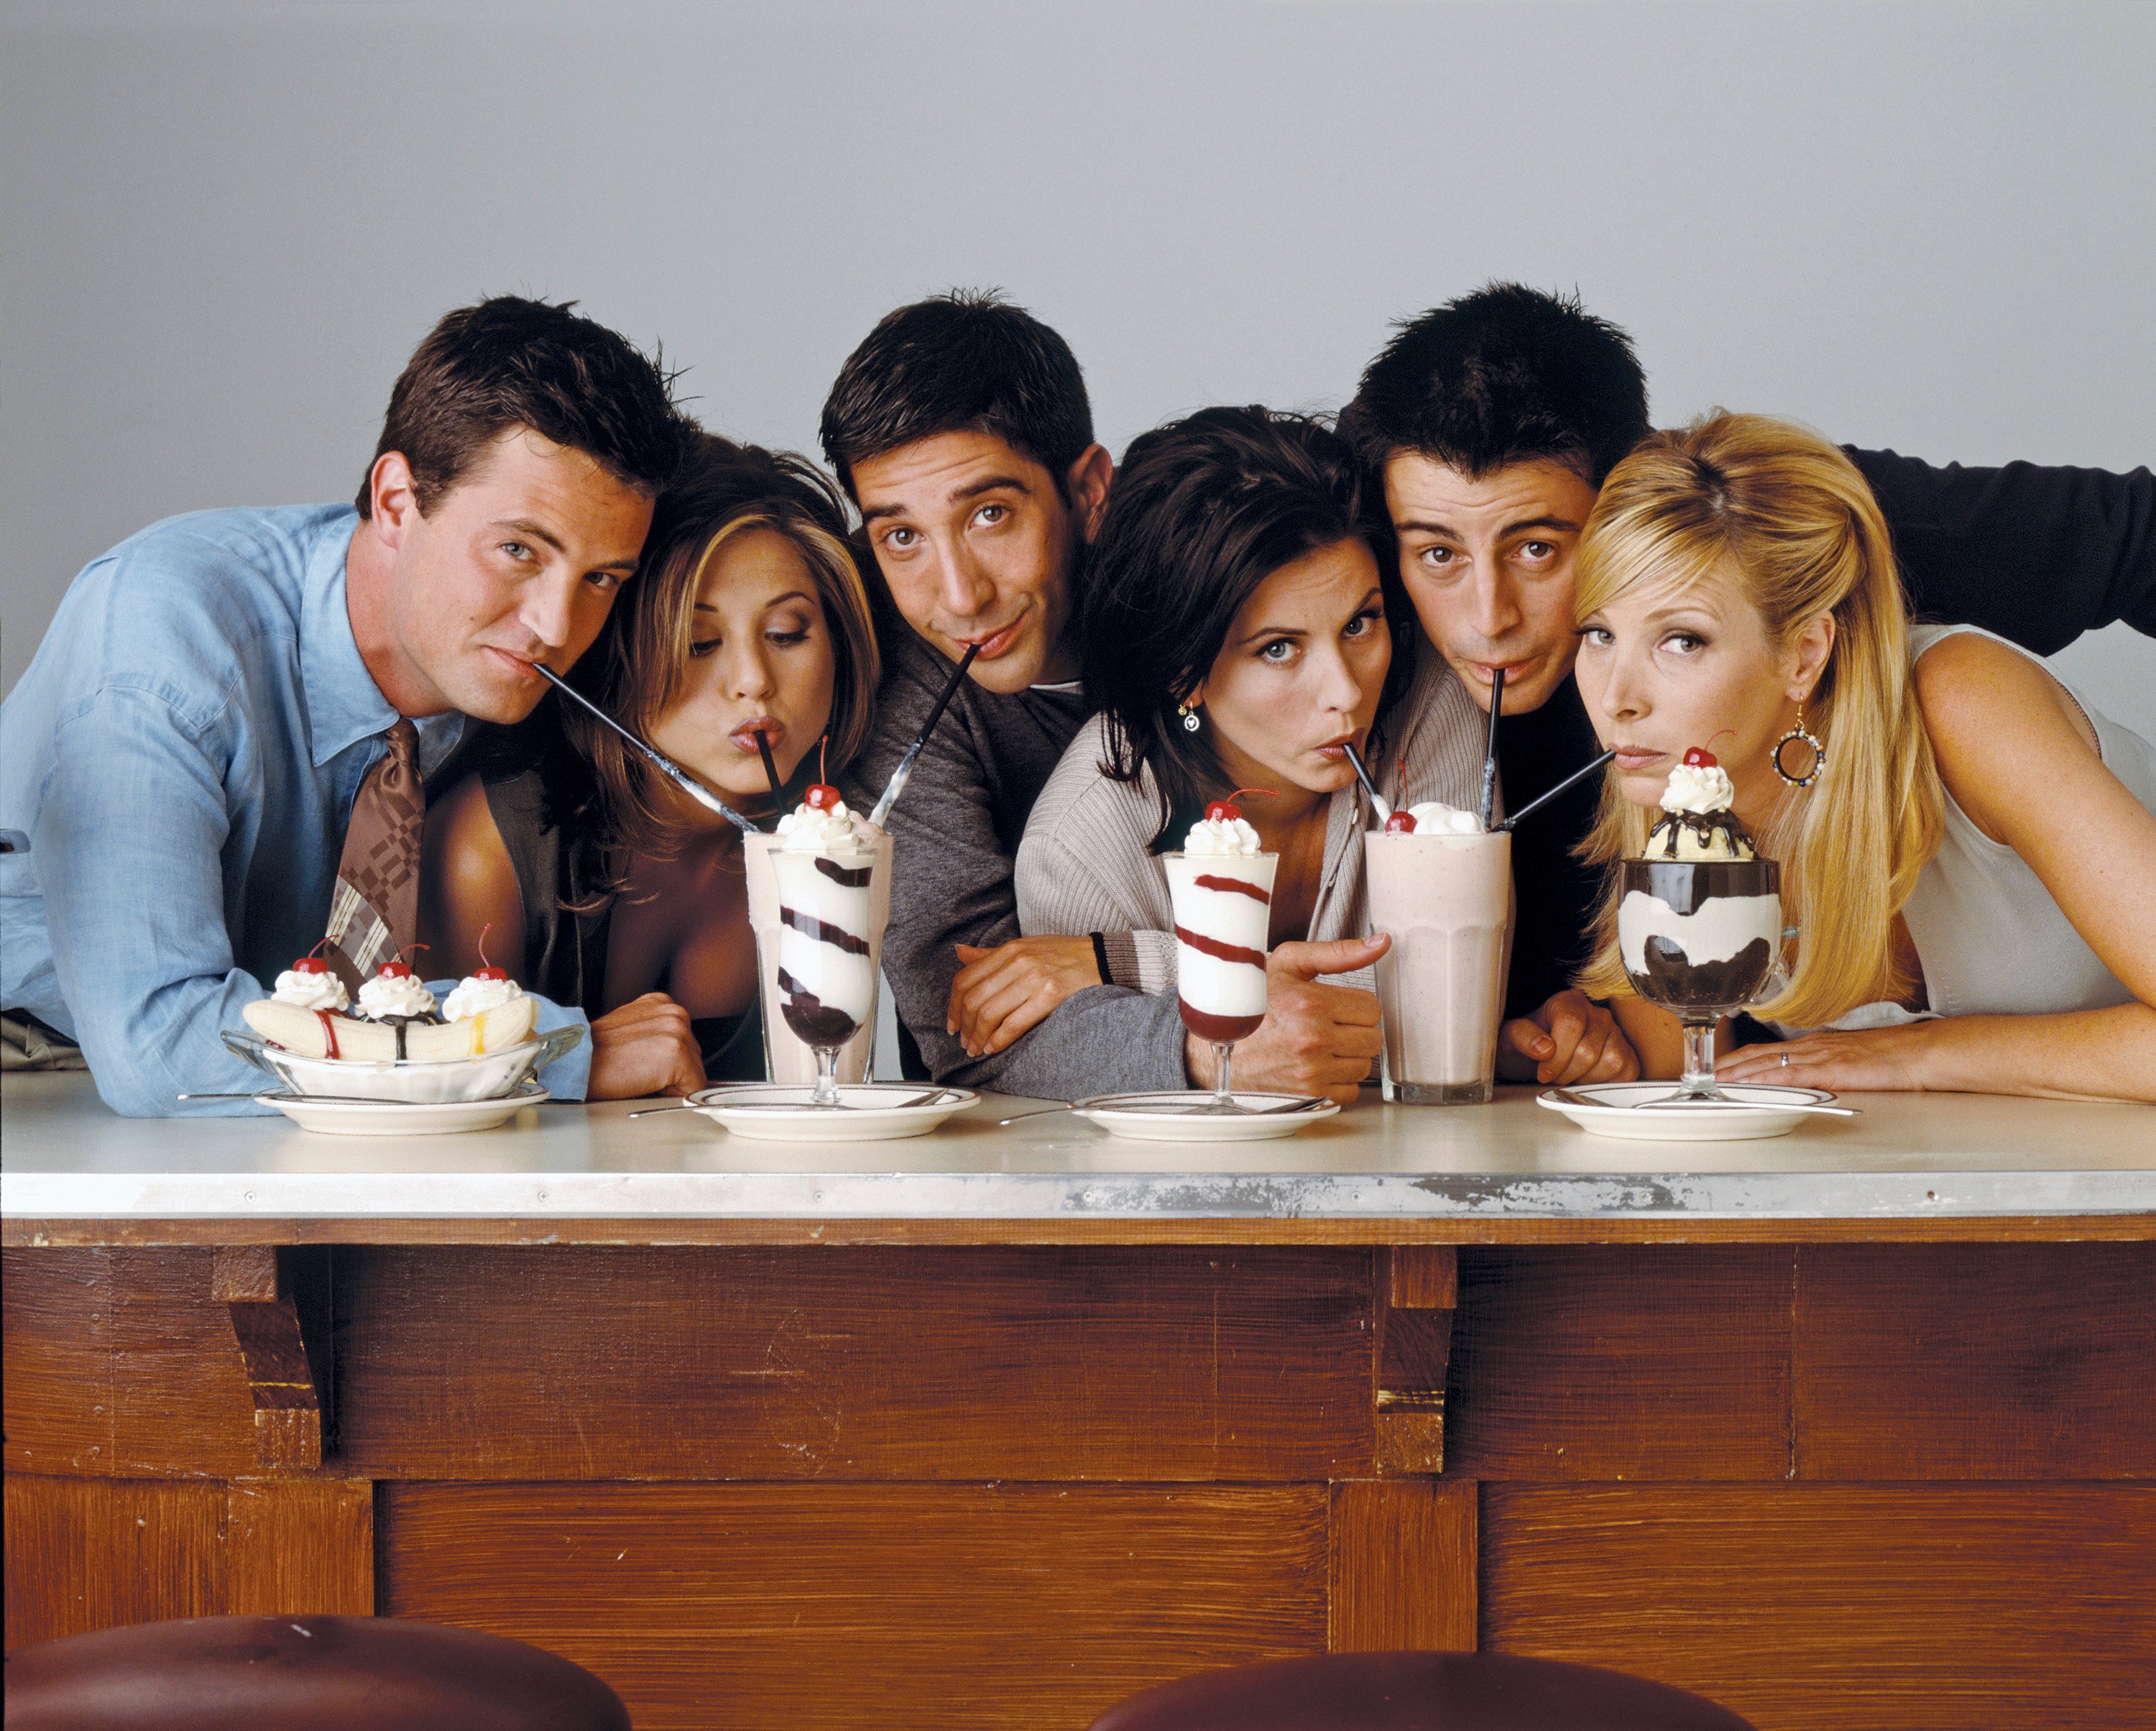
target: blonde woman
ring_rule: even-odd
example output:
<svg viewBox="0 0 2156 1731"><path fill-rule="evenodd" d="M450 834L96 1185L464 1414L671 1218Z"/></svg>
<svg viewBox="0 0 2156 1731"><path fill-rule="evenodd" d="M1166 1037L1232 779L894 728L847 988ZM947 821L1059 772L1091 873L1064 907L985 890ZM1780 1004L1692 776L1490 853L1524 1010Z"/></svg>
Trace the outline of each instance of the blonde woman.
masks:
<svg viewBox="0 0 2156 1731"><path fill-rule="evenodd" d="M756 969L739 832L689 799L583 710L555 698L519 728L500 730L475 747L474 769L429 810L423 861L420 923L440 973L464 973L477 963L483 932L489 957L526 987L593 1016L594 1097L665 1092L763 1074ZM797 802L808 783L836 775L867 737L880 665L865 596L834 488L806 460L706 436L659 504L642 563L574 680L594 701L747 814ZM686 1024L704 1066L697 1074L612 1074L608 1048L649 1050L626 1036L652 1020ZM756 742L760 731L771 746L785 792L775 800Z"/></svg>
<svg viewBox="0 0 2156 1731"><path fill-rule="evenodd" d="M1803 428L1762 417L1716 414L1681 432L1654 434L1610 474L1578 552L1578 685L1599 734L1618 753L1589 853L1605 863L1639 854L1669 772L1692 745L1711 747L1732 779L1735 814L1782 868L1789 981L1762 1010L1794 1037L1742 1048L1718 1066L1722 1077L1851 1089L1923 1089L2156 1099L2156 746L2092 711L2030 655L1974 628L1913 626L1906 619L1888 533L1865 480L1840 449ZM1610 998L1649 1074L1676 1075L1681 1055L1676 1021L1631 994L1616 950L1614 896L1603 905L1584 989Z"/></svg>

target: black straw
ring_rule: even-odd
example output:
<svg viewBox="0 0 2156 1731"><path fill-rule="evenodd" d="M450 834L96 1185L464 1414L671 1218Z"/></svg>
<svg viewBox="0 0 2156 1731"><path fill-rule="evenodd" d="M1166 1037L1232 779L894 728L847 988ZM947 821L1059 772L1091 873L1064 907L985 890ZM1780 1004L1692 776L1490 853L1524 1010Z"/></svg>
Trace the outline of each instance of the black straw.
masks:
<svg viewBox="0 0 2156 1731"><path fill-rule="evenodd" d="M1491 830L1493 814L1497 771L1497 736L1505 682L1505 669L1495 668L1489 714L1486 759L1481 779L1480 814L1481 825L1485 831Z"/></svg>
<svg viewBox="0 0 2156 1731"><path fill-rule="evenodd" d="M759 727L754 736L774 800L783 800L783 785L767 733Z"/></svg>
<svg viewBox="0 0 2156 1731"><path fill-rule="evenodd" d="M1343 747L1348 761L1372 803L1373 813L1382 821L1389 814L1388 804L1379 793L1364 763L1351 740L1344 742Z"/></svg>
<svg viewBox="0 0 2156 1731"><path fill-rule="evenodd" d="M1614 759L1616 752L1612 747L1510 815L1497 826L1498 830L1510 831L1521 821L1589 776L1602 769Z"/></svg>
<svg viewBox="0 0 2156 1731"><path fill-rule="evenodd" d="M910 780L915 763L931 734L965 678L980 646L978 640L970 643L936 702L919 734L896 768L885 790L868 819L873 826L882 827L891 808Z"/></svg>
<svg viewBox="0 0 2156 1731"><path fill-rule="evenodd" d="M756 824L703 786L674 762L654 748L543 664L535 662L530 665L557 689L609 727L692 799L748 835L762 834Z"/></svg>

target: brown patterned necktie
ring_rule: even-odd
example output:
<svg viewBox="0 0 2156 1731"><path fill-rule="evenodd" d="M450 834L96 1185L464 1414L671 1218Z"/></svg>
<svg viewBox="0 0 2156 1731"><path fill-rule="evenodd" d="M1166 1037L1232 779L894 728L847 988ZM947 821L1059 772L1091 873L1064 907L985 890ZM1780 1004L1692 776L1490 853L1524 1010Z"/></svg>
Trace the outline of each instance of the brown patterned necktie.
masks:
<svg viewBox="0 0 2156 1731"><path fill-rule="evenodd" d="M350 992L372 974L378 963L412 943L416 932L418 877L424 804L416 761L418 735L411 720L400 717L388 732L388 751L369 769L355 798L342 850L326 935L332 940L328 958Z"/></svg>

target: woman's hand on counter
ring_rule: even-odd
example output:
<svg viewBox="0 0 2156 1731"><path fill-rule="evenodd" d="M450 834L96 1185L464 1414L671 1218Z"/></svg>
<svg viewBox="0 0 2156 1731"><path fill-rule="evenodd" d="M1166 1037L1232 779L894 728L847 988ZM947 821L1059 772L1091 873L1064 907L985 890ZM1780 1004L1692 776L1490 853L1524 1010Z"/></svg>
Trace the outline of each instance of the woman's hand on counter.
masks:
<svg viewBox="0 0 2156 1731"><path fill-rule="evenodd" d="M664 994L649 992L591 1022L592 1058L587 1097L593 1100L627 1098L655 1095L685 1095L706 1086L706 1074L685 1009Z"/></svg>
<svg viewBox="0 0 2156 1731"><path fill-rule="evenodd" d="M1258 1030L1235 1047L1230 1075L1235 1086L1330 1097L1342 1106L1352 1104L1383 1047L1378 999L1372 991L1321 982L1318 975L1347 973L1373 964L1390 944L1389 937L1379 937L1315 943L1291 941L1276 946L1269 959L1266 1014ZM1194 1084L1209 1088L1216 1083L1211 1044L1189 1034L1185 1041L1185 1066Z"/></svg>
<svg viewBox="0 0 2156 1731"><path fill-rule="evenodd" d="M1507 1021L1499 1033L1496 1063L1501 1077L1560 1086L1631 1081L1640 1076L1640 1060L1612 1012L1575 989L1556 994L1531 1015Z"/></svg>

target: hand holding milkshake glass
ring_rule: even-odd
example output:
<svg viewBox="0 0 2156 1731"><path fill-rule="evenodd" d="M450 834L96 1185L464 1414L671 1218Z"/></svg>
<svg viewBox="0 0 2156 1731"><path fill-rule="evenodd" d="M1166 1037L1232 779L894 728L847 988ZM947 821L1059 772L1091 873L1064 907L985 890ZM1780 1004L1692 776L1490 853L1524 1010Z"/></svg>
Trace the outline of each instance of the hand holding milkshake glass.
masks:
<svg viewBox="0 0 2156 1731"><path fill-rule="evenodd" d="M1183 850L1163 855L1177 938L1179 1010L1185 1027L1213 1047L1216 1067L1214 1093L1203 1112L1239 1113L1231 1087L1230 1068L1234 1045L1255 1031L1265 1018L1267 994L1266 966L1272 890L1279 855L1263 850L1259 836L1232 799L1214 801L1187 836Z"/></svg>

